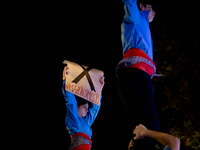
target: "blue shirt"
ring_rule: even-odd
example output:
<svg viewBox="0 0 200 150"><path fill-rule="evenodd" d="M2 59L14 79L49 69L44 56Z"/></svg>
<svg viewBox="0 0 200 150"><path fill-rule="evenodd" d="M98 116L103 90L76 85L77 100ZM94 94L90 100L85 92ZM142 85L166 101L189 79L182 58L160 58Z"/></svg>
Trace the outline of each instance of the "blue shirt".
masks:
<svg viewBox="0 0 200 150"><path fill-rule="evenodd" d="M123 51L123 54L128 50L131 48L137 48L143 50L153 61L153 43L149 26L149 22L148 17L150 10L146 11L139 11L137 4L137 0L122 0L124 3L125 16L124 16L122 25L121 26L121 35Z"/></svg>
<svg viewBox="0 0 200 150"><path fill-rule="evenodd" d="M99 106L95 104L92 103L92 107L89 110L86 116L86 117L83 118L79 116L77 106L77 102L75 97L73 93L66 91L65 90L65 81L63 81L63 86L62 91L66 102L66 106L67 108L65 124L69 132L70 136L71 136L77 133L81 132L87 134L90 138L91 139L92 134L92 130L90 126L92 125L98 113L100 108L101 101L102 95L100 98L100 102Z"/></svg>

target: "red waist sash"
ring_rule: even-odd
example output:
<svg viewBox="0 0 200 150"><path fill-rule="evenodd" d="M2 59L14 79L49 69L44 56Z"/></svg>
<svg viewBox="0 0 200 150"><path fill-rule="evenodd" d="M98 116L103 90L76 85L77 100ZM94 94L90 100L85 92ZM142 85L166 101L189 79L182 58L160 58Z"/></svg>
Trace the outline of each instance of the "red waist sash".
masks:
<svg viewBox="0 0 200 150"><path fill-rule="evenodd" d="M138 56L144 58L148 60L155 66L154 62L153 62L149 56L143 51L139 49L135 48L132 48L130 49L124 54L123 59L134 56ZM142 62L137 62L139 63L134 64L128 67L137 68L144 71L150 75L151 77L154 73L154 68L146 63Z"/></svg>

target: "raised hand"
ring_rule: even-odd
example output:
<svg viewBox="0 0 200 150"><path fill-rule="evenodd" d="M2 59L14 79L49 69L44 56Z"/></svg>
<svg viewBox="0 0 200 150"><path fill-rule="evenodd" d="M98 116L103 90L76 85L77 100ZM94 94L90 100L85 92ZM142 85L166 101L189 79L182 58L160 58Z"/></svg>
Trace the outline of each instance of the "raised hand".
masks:
<svg viewBox="0 0 200 150"><path fill-rule="evenodd" d="M67 79L66 78L66 75L70 74L69 73L69 67L65 66L67 67L64 67L63 74L63 80Z"/></svg>

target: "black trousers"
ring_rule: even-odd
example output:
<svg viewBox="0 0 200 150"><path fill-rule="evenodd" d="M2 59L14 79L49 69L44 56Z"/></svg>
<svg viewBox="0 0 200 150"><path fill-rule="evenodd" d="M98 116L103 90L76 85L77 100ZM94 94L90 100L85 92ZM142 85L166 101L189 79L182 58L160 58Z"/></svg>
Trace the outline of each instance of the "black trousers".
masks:
<svg viewBox="0 0 200 150"><path fill-rule="evenodd" d="M126 68L121 68L117 71L118 81L118 87L119 93L124 105L128 115L129 121L131 125L130 132L132 133L136 125L142 124L151 130L157 131L159 127L160 123L159 119L155 102L154 93L154 86L151 78L150 75L143 71L139 69L135 68L125 67ZM151 145L155 145L155 144L152 139L146 138L145 139L137 141L139 146L141 148L140 146L145 146L149 147ZM147 143L146 145L144 144Z"/></svg>

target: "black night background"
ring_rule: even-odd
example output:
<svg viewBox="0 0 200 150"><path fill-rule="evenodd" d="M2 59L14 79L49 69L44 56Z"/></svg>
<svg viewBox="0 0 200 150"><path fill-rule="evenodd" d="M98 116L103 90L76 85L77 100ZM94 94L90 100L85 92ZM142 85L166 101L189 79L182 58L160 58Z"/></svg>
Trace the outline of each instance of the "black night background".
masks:
<svg viewBox="0 0 200 150"><path fill-rule="evenodd" d="M31 45L33 49L32 53L39 50L39 52L34 60L42 60L43 63L39 69L35 69L36 73L41 79L36 85L41 89L42 97L36 95L39 108L35 108L34 111L39 111L39 117L33 118L34 127L40 128L36 132L37 137L32 141L34 142L27 147L31 147L37 144L42 149L46 149L50 148L58 150L67 150L70 140L70 138L65 128L65 111L66 113L65 101L62 94L62 82L63 60L67 60L96 68L100 70L104 71L105 81L105 85L103 91L102 104L98 115L92 127L93 131L92 140L93 141L92 150L113 149L127 150L130 139L125 138L127 134L133 134L126 132L128 124L124 108L118 94L117 87L117 82L115 73L117 64L122 58L121 33L121 25L124 13L123 4L121 0L101 1L87 1L75 0L77 1L57 2L49 2L38 6L36 10L36 16L34 17L34 12L30 17L34 18L33 23L30 28L32 37ZM199 103L200 81L200 47L199 10L197 1L183 1L177 2L169 0L167 1L155 1L152 3L153 9L156 13L154 20L150 25L154 47L154 61L157 67L157 73L164 74L166 77L154 77L155 93L157 107L161 123L159 130L176 136L181 139L181 150L196 150L200 149L200 107ZM31 134L35 135L32 130Z"/></svg>

